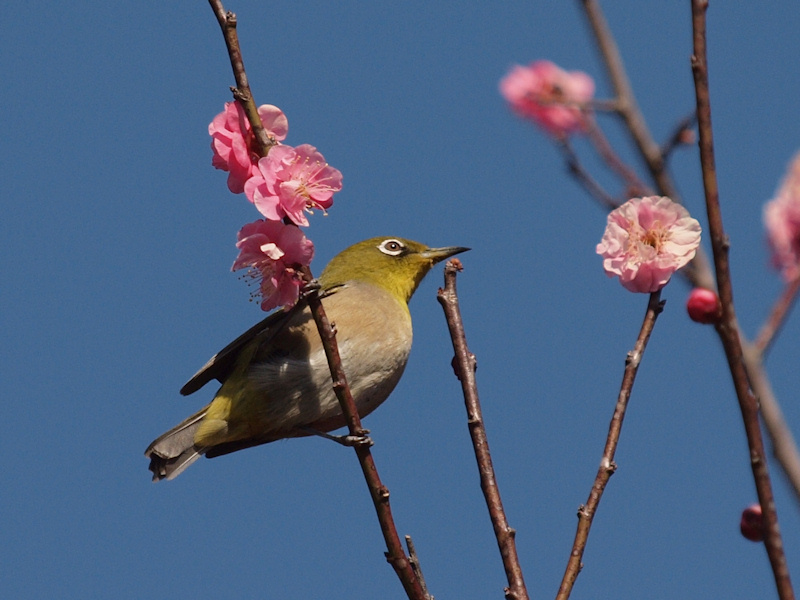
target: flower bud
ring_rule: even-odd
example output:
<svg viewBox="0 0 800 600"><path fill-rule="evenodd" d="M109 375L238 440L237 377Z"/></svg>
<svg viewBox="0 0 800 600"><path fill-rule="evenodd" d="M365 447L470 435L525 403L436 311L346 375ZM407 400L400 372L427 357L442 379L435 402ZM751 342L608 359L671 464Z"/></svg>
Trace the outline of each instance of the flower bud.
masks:
<svg viewBox="0 0 800 600"><path fill-rule="evenodd" d="M760 542L764 540L762 510L760 505L757 503L746 508L742 513L740 528L741 534L747 539L754 542Z"/></svg>
<svg viewBox="0 0 800 600"><path fill-rule="evenodd" d="M686 304L688 314L693 321L705 324L713 324L719 322L721 315L721 305L718 297L716 293L710 290L702 288L696 288L691 291Z"/></svg>

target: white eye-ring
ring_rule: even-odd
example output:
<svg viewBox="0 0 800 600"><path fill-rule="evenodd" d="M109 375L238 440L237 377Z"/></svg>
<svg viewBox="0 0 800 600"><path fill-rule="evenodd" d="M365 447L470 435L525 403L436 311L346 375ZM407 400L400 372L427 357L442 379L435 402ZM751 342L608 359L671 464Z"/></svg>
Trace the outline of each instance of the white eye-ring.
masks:
<svg viewBox="0 0 800 600"><path fill-rule="evenodd" d="M406 249L406 247L403 243L396 239L387 239L382 242L378 245L378 249L385 254L392 256L398 256L404 253Z"/></svg>

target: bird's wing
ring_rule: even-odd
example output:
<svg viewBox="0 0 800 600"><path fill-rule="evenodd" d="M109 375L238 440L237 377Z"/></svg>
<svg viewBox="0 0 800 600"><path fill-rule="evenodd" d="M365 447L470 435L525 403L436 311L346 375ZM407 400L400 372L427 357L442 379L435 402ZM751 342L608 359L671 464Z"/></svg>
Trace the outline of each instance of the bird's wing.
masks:
<svg viewBox="0 0 800 600"><path fill-rule="evenodd" d="M262 337L261 343L267 342L282 329L295 313L304 309L307 303L301 301L288 311L280 310L267 317L246 331L213 356L180 390L181 395L192 394L213 379L217 379L220 383L224 382L233 370L237 359L242 349L252 340L257 337Z"/></svg>

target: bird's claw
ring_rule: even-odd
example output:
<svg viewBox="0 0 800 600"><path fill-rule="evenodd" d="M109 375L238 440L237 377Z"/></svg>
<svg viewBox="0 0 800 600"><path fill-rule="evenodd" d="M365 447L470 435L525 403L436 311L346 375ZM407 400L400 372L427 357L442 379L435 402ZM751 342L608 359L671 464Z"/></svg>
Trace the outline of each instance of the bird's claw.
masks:
<svg viewBox="0 0 800 600"><path fill-rule="evenodd" d="M374 441L365 433L369 433L366 431L360 435L349 435L340 437L340 443L345 446L360 447L364 447L368 448L374 445Z"/></svg>
<svg viewBox="0 0 800 600"><path fill-rule="evenodd" d="M315 435L335 442L341 445L351 447L370 447L374 445L373 441L368 435L370 430L362 429L360 433L356 435L349 435L339 436L333 435L308 427L300 427L299 429L311 435Z"/></svg>
<svg viewBox="0 0 800 600"><path fill-rule="evenodd" d="M321 289L321 285L318 279L315 278L310 281L304 284L301 289L301 294L304 298L314 293L316 293Z"/></svg>

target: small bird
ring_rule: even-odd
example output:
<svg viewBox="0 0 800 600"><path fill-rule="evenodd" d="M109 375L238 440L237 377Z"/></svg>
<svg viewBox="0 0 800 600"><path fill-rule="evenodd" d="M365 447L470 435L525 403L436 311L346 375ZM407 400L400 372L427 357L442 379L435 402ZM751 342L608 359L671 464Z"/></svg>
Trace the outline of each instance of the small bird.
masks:
<svg viewBox="0 0 800 600"><path fill-rule="evenodd" d="M223 384L210 404L152 442L145 452L154 481L175 478L203 454L210 458L281 439L329 432L347 424L334 393L329 368L316 325L306 302L301 299L293 308L275 312L234 340L208 361L181 389L181 395L192 394L214 378ZM335 326L343 367L361 418L369 414L388 398L404 371L412 343L412 326L408 303L421 281L436 263L470 249L462 247L429 248L417 242L395 237L378 237L355 244L334 257L319 277L319 294L328 318Z"/></svg>

